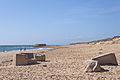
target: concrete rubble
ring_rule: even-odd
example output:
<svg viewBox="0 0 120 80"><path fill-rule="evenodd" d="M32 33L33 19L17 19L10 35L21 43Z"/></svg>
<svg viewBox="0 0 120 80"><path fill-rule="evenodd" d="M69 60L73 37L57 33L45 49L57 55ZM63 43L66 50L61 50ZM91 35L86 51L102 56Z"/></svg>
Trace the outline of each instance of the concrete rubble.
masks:
<svg viewBox="0 0 120 80"><path fill-rule="evenodd" d="M45 61L45 57L46 59L45 55L42 55L38 56L34 53L18 53L20 54L15 54L13 58L13 63L11 63L15 66L18 66L32 64L36 64L38 60L39 61Z"/></svg>
<svg viewBox="0 0 120 80"><path fill-rule="evenodd" d="M102 68L101 68L99 63L97 63L99 62L94 60L91 60L87 61L87 63L88 65L86 67L84 72L98 72L102 71Z"/></svg>
<svg viewBox="0 0 120 80"><path fill-rule="evenodd" d="M106 53L108 54L101 55L97 57L91 59L94 60L98 61L100 65L118 65L116 57L114 53Z"/></svg>
<svg viewBox="0 0 120 80"><path fill-rule="evenodd" d="M93 58L91 59L93 60L90 60L86 61L86 67L84 71L85 72L100 72L104 70L105 69L101 68L101 65L108 65L117 66L118 64L116 57L114 53L106 53L108 54L101 55L97 57Z"/></svg>

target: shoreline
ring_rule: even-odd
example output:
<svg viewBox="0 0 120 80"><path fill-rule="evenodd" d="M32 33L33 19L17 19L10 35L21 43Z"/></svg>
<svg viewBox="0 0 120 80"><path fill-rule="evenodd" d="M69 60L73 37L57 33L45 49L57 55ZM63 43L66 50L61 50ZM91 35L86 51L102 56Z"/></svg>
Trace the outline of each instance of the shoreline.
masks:
<svg viewBox="0 0 120 80"><path fill-rule="evenodd" d="M1 55L1 53L5 53L18 52L22 52L35 50L50 50L55 48L37 48L35 49L34 47L33 49L29 49L23 50L19 51L21 50L13 50L4 52L0 52Z"/></svg>
<svg viewBox="0 0 120 80"><path fill-rule="evenodd" d="M59 47L57 46L43 46L39 47L0 47L1 49L0 53L12 52L17 51L24 51L37 49L52 49L56 47Z"/></svg>

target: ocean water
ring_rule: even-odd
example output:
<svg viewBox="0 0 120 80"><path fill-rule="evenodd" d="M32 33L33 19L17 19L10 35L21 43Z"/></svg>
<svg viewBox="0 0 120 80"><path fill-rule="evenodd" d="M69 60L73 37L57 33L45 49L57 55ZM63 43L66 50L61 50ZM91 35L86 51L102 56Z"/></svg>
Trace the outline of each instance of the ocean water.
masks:
<svg viewBox="0 0 120 80"><path fill-rule="evenodd" d="M0 52L6 52L10 51L23 50L28 50L33 49L37 49L39 48L34 48L33 45L0 45Z"/></svg>

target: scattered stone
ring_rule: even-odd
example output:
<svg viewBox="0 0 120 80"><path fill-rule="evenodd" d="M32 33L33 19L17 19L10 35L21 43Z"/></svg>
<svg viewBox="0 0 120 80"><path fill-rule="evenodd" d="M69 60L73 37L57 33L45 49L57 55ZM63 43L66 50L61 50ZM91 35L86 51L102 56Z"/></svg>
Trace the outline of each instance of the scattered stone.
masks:
<svg viewBox="0 0 120 80"><path fill-rule="evenodd" d="M47 67L47 65L43 65L43 67Z"/></svg>
<svg viewBox="0 0 120 80"><path fill-rule="evenodd" d="M102 48L98 50L104 50Z"/></svg>
<svg viewBox="0 0 120 80"><path fill-rule="evenodd" d="M99 54L103 54L103 52L99 52Z"/></svg>

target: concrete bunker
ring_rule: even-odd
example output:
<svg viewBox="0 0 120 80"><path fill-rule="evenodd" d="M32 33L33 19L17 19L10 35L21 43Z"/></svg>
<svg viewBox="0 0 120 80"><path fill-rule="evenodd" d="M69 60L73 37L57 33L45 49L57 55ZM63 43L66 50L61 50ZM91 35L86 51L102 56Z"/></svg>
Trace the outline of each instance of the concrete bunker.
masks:
<svg viewBox="0 0 120 80"><path fill-rule="evenodd" d="M39 55L38 57L36 54L37 53L18 53L20 54L15 54L13 57L13 63L12 64L16 66L26 65L31 64L37 64L37 61L45 61L46 57L44 54Z"/></svg>

